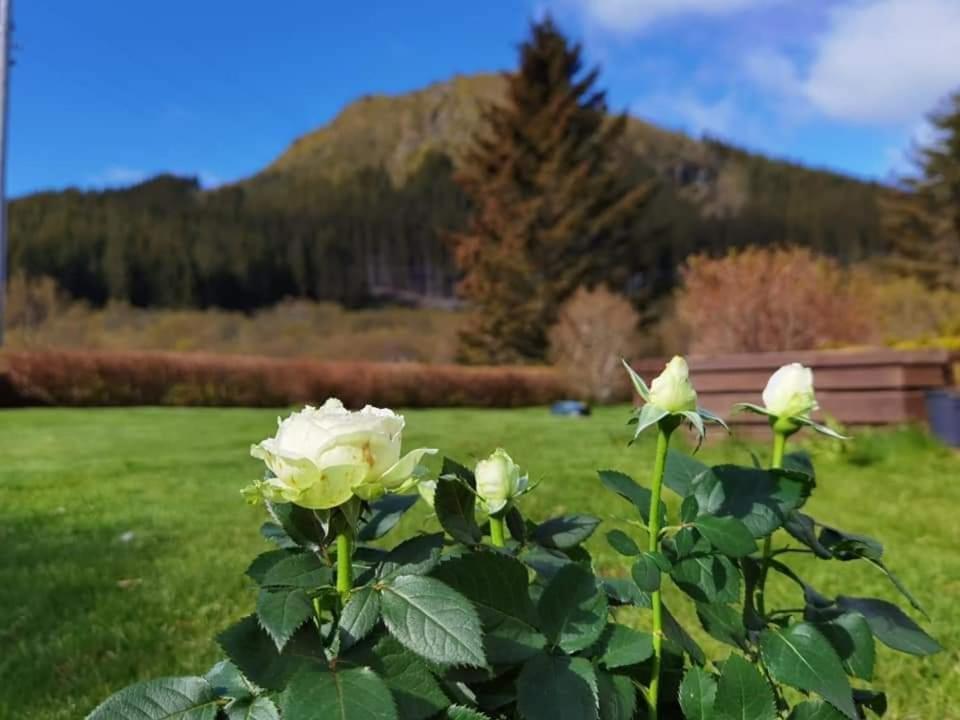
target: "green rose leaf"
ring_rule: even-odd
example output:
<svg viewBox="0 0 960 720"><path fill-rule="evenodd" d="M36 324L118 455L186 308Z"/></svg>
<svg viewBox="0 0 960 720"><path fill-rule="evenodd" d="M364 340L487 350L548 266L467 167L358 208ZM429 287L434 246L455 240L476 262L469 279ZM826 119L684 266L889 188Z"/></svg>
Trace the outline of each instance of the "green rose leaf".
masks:
<svg viewBox="0 0 960 720"><path fill-rule="evenodd" d="M694 481L700 476L709 471L709 467L687 454L669 449L664 472L664 484L675 493L684 498L690 495Z"/></svg>
<svg viewBox="0 0 960 720"><path fill-rule="evenodd" d="M252 615L243 619L220 634L216 639L227 655L249 681L268 690L282 690L291 676L302 667L326 662L325 653L315 628L308 626L301 627L279 653L270 636L261 628L256 617Z"/></svg>
<svg viewBox="0 0 960 720"><path fill-rule="evenodd" d="M881 543L867 536L847 532L830 527L824 526L821 530L818 540L821 545L830 551L836 559L846 561L864 558L879 561L883 553L883 547Z"/></svg>
<svg viewBox="0 0 960 720"><path fill-rule="evenodd" d="M844 720L844 715L829 704L823 701L817 700L803 702L793 708L787 720Z"/></svg>
<svg viewBox="0 0 960 720"><path fill-rule="evenodd" d="M888 602L877 599L839 596L836 604L841 610L857 612L864 616L876 638L892 649L905 653L923 656L939 652L942 648L938 642L924 631L898 607Z"/></svg>
<svg viewBox="0 0 960 720"><path fill-rule="evenodd" d="M267 501L266 506L271 516L282 529L287 536L298 545L314 551L327 542L330 518L329 511L308 509L291 503L279 503Z"/></svg>
<svg viewBox="0 0 960 720"><path fill-rule="evenodd" d="M599 714L600 720L630 720L634 717L637 701L636 689L631 678L620 675L614 675L601 671L595 671L599 698Z"/></svg>
<svg viewBox="0 0 960 720"><path fill-rule="evenodd" d="M310 598L302 588L285 588L275 589L262 589L258 596L256 611L261 625L270 635L280 652L296 630L302 626L314 613Z"/></svg>
<svg viewBox="0 0 960 720"><path fill-rule="evenodd" d="M317 668L300 671L294 676L282 696L281 705L284 717L293 720L300 718L336 718L340 720L400 720L389 689L382 679L368 667L334 671Z"/></svg>
<svg viewBox="0 0 960 720"><path fill-rule="evenodd" d="M541 629L552 644L559 645L565 652L572 653L585 649L598 640L606 625L607 603L605 594L601 592L592 573L578 564L571 563L562 567L550 581L541 594L538 605Z"/></svg>
<svg viewBox="0 0 960 720"><path fill-rule="evenodd" d="M533 540L539 544L549 548L562 549L567 549L580 544L590 537L600 523L600 519L587 515L574 514L550 519L537 526L533 534Z"/></svg>
<svg viewBox="0 0 960 720"><path fill-rule="evenodd" d="M662 606L663 624L663 630L665 637L687 653L696 664L703 665L706 663L706 657L703 650L679 623L669 611L665 605Z"/></svg>
<svg viewBox="0 0 960 720"><path fill-rule="evenodd" d="M760 640L761 654L765 665L774 679L800 689L817 693L851 720L856 720L857 716L852 697L852 691L839 657L825 637L811 623L801 622L782 630L766 630L761 633Z"/></svg>
<svg viewBox="0 0 960 720"><path fill-rule="evenodd" d="M645 523L650 523L650 507L652 500L652 492L648 489L639 485L631 478L622 472L611 470L600 470L598 474L603 485L629 502L636 508ZM661 499L660 508L661 525L665 524L666 512L666 507Z"/></svg>
<svg viewBox="0 0 960 720"><path fill-rule="evenodd" d="M746 649L746 632L741 613L731 606L719 603L697 603L697 615L703 627L709 635L722 642L740 649Z"/></svg>
<svg viewBox="0 0 960 720"><path fill-rule="evenodd" d="M447 457L443 457L442 466L440 476L445 477L458 478L466 482L471 488L476 489L476 483L473 471L452 459Z"/></svg>
<svg viewBox="0 0 960 720"><path fill-rule="evenodd" d="M464 480L442 477L437 482L434 498L434 508L441 525L452 538L467 545L477 545L483 536L475 518L476 496Z"/></svg>
<svg viewBox="0 0 960 720"><path fill-rule="evenodd" d="M272 521L265 521L261 526L259 531L262 537L282 549L299 549L298 543L291 539L281 525Z"/></svg>
<svg viewBox="0 0 960 720"><path fill-rule="evenodd" d="M536 527L524 518L518 508L514 505L509 508L504 518L507 527L514 540L521 544L525 544L529 528L530 530Z"/></svg>
<svg viewBox="0 0 960 720"><path fill-rule="evenodd" d="M861 712L865 709L870 709L879 716L883 716L886 712L888 708L887 698L885 693L868 689L856 688L853 693L854 697L854 702Z"/></svg>
<svg viewBox="0 0 960 720"><path fill-rule="evenodd" d="M218 710L218 696L204 677L172 677L145 681L126 688L110 697L88 716L86 720L215 720Z"/></svg>
<svg viewBox="0 0 960 720"><path fill-rule="evenodd" d="M489 716L468 707L453 705L448 708L445 717L449 720L492 720Z"/></svg>
<svg viewBox="0 0 960 720"><path fill-rule="evenodd" d="M777 720L773 693L769 685L756 667L739 655L732 654L723 664L714 704L714 710L717 717L723 720Z"/></svg>
<svg viewBox="0 0 960 720"><path fill-rule="evenodd" d="M815 481L816 475L811 456L808 452L800 450L788 453L783 457L783 469L805 475Z"/></svg>
<svg viewBox="0 0 960 720"><path fill-rule="evenodd" d="M644 608L651 608L651 600L649 592L641 591L631 579L621 578L603 578L601 584L612 606L631 605Z"/></svg>
<svg viewBox="0 0 960 720"><path fill-rule="evenodd" d="M640 554L641 550L633 539L621 530L612 530L607 533L606 538L611 547L620 554L626 556L635 556Z"/></svg>
<svg viewBox="0 0 960 720"><path fill-rule="evenodd" d="M244 573L258 584L262 584L268 571L274 566L281 561L294 556L296 554L287 549L279 549L265 552L257 556L248 567Z"/></svg>
<svg viewBox="0 0 960 720"><path fill-rule="evenodd" d="M651 552L644 552L637 560L631 568L631 576L639 589L646 592L655 592L660 589L661 579L661 573L660 564Z"/></svg>
<svg viewBox="0 0 960 720"><path fill-rule="evenodd" d="M583 658L538 654L525 663L517 679L517 707L525 720L599 720L598 686L594 669L588 660Z"/></svg>
<svg viewBox="0 0 960 720"><path fill-rule="evenodd" d="M387 554L378 572L380 577L386 579L401 575L426 575L439 563L444 543L444 533L435 533L412 537L402 542Z"/></svg>
<svg viewBox="0 0 960 720"><path fill-rule="evenodd" d="M738 601L740 593L740 575L735 565L725 556L695 555L681 560L672 567L671 577L676 585L697 602L709 603Z"/></svg>
<svg viewBox="0 0 960 720"><path fill-rule="evenodd" d="M331 569L319 558L311 553L300 553L293 556L280 560L267 571L261 584L265 587L286 587L310 589L318 588L331 583L333 575Z"/></svg>
<svg viewBox="0 0 960 720"><path fill-rule="evenodd" d="M699 504L694 495L688 495L682 500L680 508L680 518L682 523L687 524L692 523L699 514Z"/></svg>
<svg viewBox="0 0 960 720"><path fill-rule="evenodd" d="M225 709L227 720L280 720L280 713L272 700L264 696L260 696L231 702Z"/></svg>
<svg viewBox="0 0 960 720"><path fill-rule="evenodd" d="M830 621L816 625L834 648L848 674L867 680L872 680L875 661L875 646L874 637L869 625L864 616L858 613L846 613Z"/></svg>
<svg viewBox="0 0 960 720"><path fill-rule="evenodd" d="M880 560L868 560L887 577L894 586L909 603L916 610L929 619L929 617L926 612L913 595L896 575Z"/></svg>
<svg viewBox="0 0 960 720"><path fill-rule="evenodd" d="M225 697L237 699L247 698L255 694L255 687L250 684L242 674L235 664L228 660L223 660L213 666L204 677L219 697Z"/></svg>
<svg viewBox="0 0 960 720"><path fill-rule="evenodd" d="M798 511L791 511L786 517L783 527L789 534L812 550L820 559L833 559L833 553L821 544L816 534L816 522L813 518Z"/></svg>
<svg viewBox="0 0 960 720"><path fill-rule="evenodd" d="M494 665L520 663L535 654L545 646L547 640L535 627L535 611L528 592L528 570L522 563L504 554L489 552L469 553L446 562L435 569L434 576L466 597L476 609L484 629L484 645L488 661Z"/></svg>
<svg viewBox="0 0 960 720"><path fill-rule="evenodd" d="M394 528L402 517L419 499L419 494L388 494L371 503L369 507L369 516L365 517L358 531L358 539L362 542L369 542L385 535Z"/></svg>
<svg viewBox="0 0 960 720"><path fill-rule="evenodd" d="M679 701L686 720L713 720L713 713L718 687L714 677L700 667L693 666L686 673L679 689Z"/></svg>
<svg viewBox="0 0 960 720"><path fill-rule="evenodd" d="M465 597L437 579L413 575L402 575L382 587L381 612L388 631L403 645L427 660L443 664L486 667L487 663L483 652L481 625L475 610Z"/></svg>
<svg viewBox="0 0 960 720"><path fill-rule="evenodd" d="M802 506L813 487L813 483L806 475L780 470L767 470L729 465L719 465L695 479L692 486L692 491L698 502L700 514L736 518L746 525L755 538L764 537L782 525L787 513Z"/></svg>
<svg viewBox="0 0 960 720"><path fill-rule="evenodd" d="M582 561L581 558L572 558L573 552L569 551L565 552L534 545L525 548L519 557L523 563L533 570L545 581L552 579L561 568L572 563L584 564L588 568L590 563ZM574 550L582 551L582 545Z"/></svg>
<svg viewBox="0 0 960 720"><path fill-rule="evenodd" d="M733 517L704 516L697 519L694 525L707 540L718 550L726 555L736 558L748 555L757 550L757 545L750 531L745 524Z"/></svg>
<svg viewBox="0 0 960 720"><path fill-rule="evenodd" d="M400 720L423 720L434 717L451 703L427 663L387 634L373 646L366 643L345 655L350 662L369 667L385 682L392 693Z"/></svg>
<svg viewBox="0 0 960 720"><path fill-rule="evenodd" d="M340 646L342 650L348 649L366 636L377 624L380 613L380 594L368 585L352 593L342 612L339 621Z"/></svg>
<svg viewBox="0 0 960 720"><path fill-rule="evenodd" d="M615 623L608 623L605 628L592 653L595 658L608 669L614 669L639 664L650 658L653 654L652 636L648 633Z"/></svg>

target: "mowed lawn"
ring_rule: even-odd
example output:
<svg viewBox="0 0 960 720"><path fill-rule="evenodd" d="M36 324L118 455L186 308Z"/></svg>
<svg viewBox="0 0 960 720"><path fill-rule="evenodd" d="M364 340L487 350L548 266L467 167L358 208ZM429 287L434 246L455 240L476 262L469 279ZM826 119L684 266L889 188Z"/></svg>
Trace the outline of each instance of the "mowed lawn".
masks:
<svg viewBox="0 0 960 720"><path fill-rule="evenodd" d="M213 634L252 610L255 596L243 572L253 556L269 547L257 532L265 512L243 504L238 490L262 470L248 455L249 445L274 432L278 410L147 409L35 410L0 411L0 719L78 720L107 695L131 682L156 676L202 673L219 657ZM880 650L879 683L892 697L889 717L904 720L960 720L960 457L913 430L862 435L842 454L832 442L811 444L819 472L819 489L807 509L818 519L848 530L873 535L887 544L887 561L924 604L933 620L925 625L947 649L935 657L921 660ZM551 417L545 410L419 410L407 412L406 447L432 446L468 465L497 446L505 446L542 486L522 503L534 520L567 511L594 513L608 521L588 544L605 573L626 572L602 537L627 515L627 507L599 486L594 470L607 467L623 470L646 483L652 457L649 440L628 448L627 407L603 409L587 420ZM872 595L898 601L897 593L877 571L858 563L810 563L801 558L790 562L824 594ZM749 461L749 448L765 458L766 448L723 441L701 451L705 459ZM392 537L437 526L424 507L417 507ZM772 593L791 606L801 604L792 587L778 582ZM675 609L690 606L669 586L667 599Z"/></svg>

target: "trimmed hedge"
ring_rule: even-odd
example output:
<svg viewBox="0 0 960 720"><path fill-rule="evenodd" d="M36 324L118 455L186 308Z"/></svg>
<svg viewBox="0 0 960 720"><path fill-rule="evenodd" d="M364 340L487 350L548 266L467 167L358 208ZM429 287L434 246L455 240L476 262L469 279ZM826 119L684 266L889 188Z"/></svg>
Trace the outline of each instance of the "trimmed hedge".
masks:
<svg viewBox="0 0 960 720"><path fill-rule="evenodd" d="M316 403L334 395L351 407L367 403L397 407L457 406L510 407L546 404L566 396L562 376L548 367L486 367L408 363L334 362L227 355L153 352L44 351L0 353L0 407L47 405L78 406L159 405L206 406L281 406L309 402Z"/></svg>

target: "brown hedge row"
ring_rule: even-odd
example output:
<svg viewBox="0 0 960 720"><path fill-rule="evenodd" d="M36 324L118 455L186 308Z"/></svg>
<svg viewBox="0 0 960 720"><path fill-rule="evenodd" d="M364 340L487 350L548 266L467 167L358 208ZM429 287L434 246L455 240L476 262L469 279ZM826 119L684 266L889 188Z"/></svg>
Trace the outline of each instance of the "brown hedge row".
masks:
<svg viewBox="0 0 960 720"><path fill-rule="evenodd" d="M44 351L0 353L0 406L62 405L67 406L148 405L216 406L279 406L320 401L334 395L351 407L367 403L401 407L458 406L509 407L545 404L565 396L563 378L549 367L479 367L409 363L333 362L206 354L151 352Z"/></svg>

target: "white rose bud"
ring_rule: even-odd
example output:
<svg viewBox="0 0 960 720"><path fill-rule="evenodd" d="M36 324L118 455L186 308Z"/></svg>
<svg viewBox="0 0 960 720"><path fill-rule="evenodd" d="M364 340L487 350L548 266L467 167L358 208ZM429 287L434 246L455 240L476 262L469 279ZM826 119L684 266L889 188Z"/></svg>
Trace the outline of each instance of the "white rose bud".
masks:
<svg viewBox="0 0 960 720"><path fill-rule="evenodd" d="M780 368L770 377L762 395L765 408L771 415L778 417L806 417L818 407L814 392L812 370L798 363L793 363Z"/></svg>
<svg viewBox="0 0 960 720"><path fill-rule="evenodd" d="M525 488L525 478L521 477L519 468L508 454L499 447L493 454L478 463L475 470L476 487L477 494L485 506L488 514L494 514L503 510L512 498L518 495Z"/></svg>
<svg viewBox="0 0 960 720"><path fill-rule="evenodd" d="M391 410L368 406L358 412L348 411L338 399L330 398L319 409L309 406L280 422L276 436L251 447L251 456L263 460L273 475L260 486L267 497L314 509L333 508L346 502L354 495L366 500L373 499L388 491L404 491L416 483L415 468L425 454L433 454L437 450L421 448L410 452L401 458L401 439L405 419Z"/></svg>
<svg viewBox="0 0 960 720"><path fill-rule="evenodd" d="M649 402L653 406L670 413L679 413L687 411L695 411L697 407L697 395L689 379L689 371L686 361L681 356L675 356L666 366L663 372L650 383Z"/></svg>

